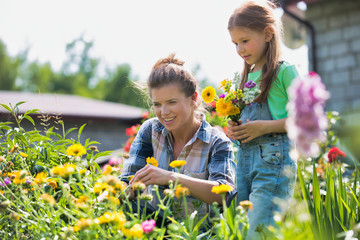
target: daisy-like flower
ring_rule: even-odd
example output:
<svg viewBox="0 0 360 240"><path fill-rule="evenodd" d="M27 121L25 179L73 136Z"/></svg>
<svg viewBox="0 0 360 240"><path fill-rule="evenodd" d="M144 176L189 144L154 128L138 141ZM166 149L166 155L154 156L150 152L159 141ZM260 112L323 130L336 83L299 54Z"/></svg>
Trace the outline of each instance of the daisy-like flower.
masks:
<svg viewBox="0 0 360 240"><path fill-rule="evenodd" d="M74 144L70 146L66 149L66 151L67 155L72 156L81 156L85 154L86 154L86 150L85 147L80 144Z"/></svg>
<svg viewBox="0 0 360 240"><path fill-rule="evenodd" d="M106 164L103 169L103 174L106 175L110 174L113 170L113 167L111 165L107 164Z"/></svg>
<svg viewBox="0 0 360 240"><path fill-rule="evenodd" d="M253 205L252 202L251 202L248 200L243 200L245 201L241 201L239 204L239 206L240 206L246 210L249 210L247 209L251 210L253 209Z"/></svg>
<svg viewBox="0 0 360 240"><path fill-rule="evenodd" d="M158 163L156 159L153 157L148 157L146 160L148 166L148 164L152 165L156 167L158 167Z"/></svg>
<svg viewBox="0 0 360 240"><path fill-rule="evenodd" d="M232 103L230 102L226 102L224 98L221 98L217 101L216 106L216 111L219 115L219 116L223 117L227 116L229 112L232 108Z"/></svg>
<svg viewBox="0 0 360 240"><path fill-rule="evenodd" d="M122 226L125 224L126 220L126 218L123 212L107 212L100 216L100 217L95 219L94 222L94 223L98 224L113 223L120 225L118 226Z"/></svg>
<svg viewBox="0 0 360 240"><path fill-rule="evenodd" d="M144 190L146 187L147 186L143 183L139 181L140 182L136 182L131 185L131 187L133 191L138 190Z"/></svg>
<svg viewBox="0 0 360 240"><path fill-rule="evenodd" d="M328 157L328 161L329 163L336 162L338 160L340 160L340 158L344 158L346 156L345 152L341 151L339 148L335 147L334 147L330 149L327 155Z"/></svg>
<svg viewBox="0 0 360 240"><path fill-rule="evenodd" d="M129 232L131 237L136 238L142 238L143 236L143 230L141 225L140 224L136 224L132 227L131 227Z"/></svg>
<svg viewBox="0 0 360 240"><path fill-rule="evenodd" d="M52 196L47 193L43 193L45 194L40 195L41 200L42 199L46 202L47 202L51 205L55 205L56 203L56 202L53 196Z"/></svg>
<svg viewBox="0 0 360 240"><path fill-rule="evenodd" d="M141 223L141 226L144 232L145 233L147 234L152 232L156 225L156 224L155 220L151 219L152 220L145 220L145 221Z"/></svg>
<svg viewBox="0 0 360 240"><path fill-rule="evenodd" d="M177 186L175 190L175 195L178 199L179 198L182 196L186 196L190 194L190 192L188 188L187 187Z"/></svg>
<svg viewBox="0 0 360 240"><path fill-rule="evenodd" d="M24 170L19 170L21 171L12 172L14 173L9 173L10 178L13 178L13 183L16 184L20 184L25 182L26 180L25 178L28 174L28 172Z"/></svg>
<svg viewBox="0 0 360 240"><path fill-rule="evenodd" d="M38 186L39 185L44 182L46 182L46 178L47 176L45 172L41 172L37 174L34 180L34 184L35 182Z"/></svg>
<svg viewBox="0 0 360 240"><path fill-rule="evenodd" d="M218 194L222 194L232 191L234 188L232 186L225 184L220 184L222 185L214 186L213 186L211 191L214 193Z"/></svg>
<svg viewBox="0 0 360 240"><path fill-rule="evenodd" d="M20 152L20 156L24 158L28 157L28 154L24 153L25 152Z"/></svg>
<svg viewBox="0 0 360 240"><path fill-rule="evenodd" d="M65 163L65 165L63 166L59 166L53 167L50 171L51 175L57 175L61 177L66 178L73 174L75 172L76 166L75 164L71 164Z"/></svg>
<svg viewBox="0 0 360 240"><path fill-rule="evenodd" d="M80 218L74 227L74 231L76 232L77 231L82 230L89 227L93 224L93 220L88 218L84 219L86 218Z"/></svg>
<svg viewBox="0 0 360 240"><path fill-rule="evenodd" d="M185 160L176 160L172 161L169 165L171 165L169 166L173 168L177 167L179 168L187 163L186 162Z"/></svg>
<svg viewBox="0 0 360 240"><path fill-rule="evenodd" d="M56 189L58 186L57 181L54 179L48 179L47 181L48 185L52 187L54 189Z"/></svg>
<svg viewBox="0 0 360 240"><path fill-rule="evenodd" d="M209 86L205 88L202 92L202 98L205 103L210 103L215 99L216 95L215 89L213 87Z"/></svg>

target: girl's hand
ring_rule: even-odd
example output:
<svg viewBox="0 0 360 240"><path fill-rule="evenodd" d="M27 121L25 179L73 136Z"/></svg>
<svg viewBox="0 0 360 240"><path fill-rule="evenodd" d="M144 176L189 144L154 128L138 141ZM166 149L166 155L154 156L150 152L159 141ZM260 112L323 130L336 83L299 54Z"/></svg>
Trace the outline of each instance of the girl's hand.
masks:
<svg viewBox="0 0 360 240"><path fill-rule="evenodd" d="M260 136L266 133L264 130L265 126L265 121L258 120L254 121L249 121L251 120L247 119L247 123L245 123L240 126L239 126L238 130L235 135L241 142L241 143L245 143L249 142L255 138Z"/></svg>
<svg viewBox="0 0 360 240"><path fill-rule="evenodd" d="M227 132L227 136L232 139L235 140L239 140L238 135L239 130L240 132L240 126L242 122L240 120L237 122L235 122L231 120L228 121Z"/></svg>
<svg viewBox="0 0 360 240"><path fill-rule="evenodd" d="M165 185L169 184L169 182L172 172L150 165L146 165L145 167L136 172L136 173L132 179L129 183L130 184L140 181L146 185L146 186L155 184L158 185Z"/></svg>

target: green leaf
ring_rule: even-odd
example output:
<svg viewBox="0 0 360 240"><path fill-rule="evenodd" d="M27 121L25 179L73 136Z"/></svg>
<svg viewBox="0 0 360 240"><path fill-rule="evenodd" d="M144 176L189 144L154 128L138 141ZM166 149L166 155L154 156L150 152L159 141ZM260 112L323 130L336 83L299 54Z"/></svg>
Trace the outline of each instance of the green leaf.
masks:
<svg viewBox="0 0 360 240"><path fill-rule="evenodd" d="M33 126L35 126L35 123L33 119L29 116L24 116L22 117L28 120L32 123Z"/></svg>
<svg viewBox="0 0 360 240"><path fill-rule="evenodd" d="M78 135L78 140L80 143L80 137L84 128L86 125L86 123L84 124L79 128Z"/></svg>
<svg viewBox="0 0 360 240"><path fill-rule="evenodd" d="M8 106L4 104L0 104L1 106L11 113L12 113L12 109L11 111L10 107L8 107Z"/></svg>

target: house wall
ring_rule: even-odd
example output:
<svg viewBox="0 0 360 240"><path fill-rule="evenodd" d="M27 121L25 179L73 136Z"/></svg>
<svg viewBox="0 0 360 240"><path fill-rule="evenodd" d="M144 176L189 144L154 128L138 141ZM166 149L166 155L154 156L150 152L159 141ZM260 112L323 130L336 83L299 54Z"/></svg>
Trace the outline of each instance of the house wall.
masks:
<svg viewBox="0 0 360 240"><path fill-rule="evenodd" d="M341 119L338 129L338 134L342 146L352 154L354 158L360 161L360 61L360 0L324 0L315 3L309 4L306 12L306 19L314 26L316 34L316 59L318 67L317 71L320 75L328 90L331 94L331 98L326 102L326 111L339 111ZM311 64L311 55L309 61Z"/></svg>
<svg viewBox="0 0 360 240"><path fill-rule="evenodd" d="M318 66L317 70L331 95L331 99L327 101L326 109L345 113L350 112L354 112L360 109L360 0L325 0L308 5L306 12L306 19L314 26L316 34L316 59Z"/></svg>
<svg viewBox="0 0 360 240"><path fill-rule="evenodd" d="M86 123L86 124L81 135L80 141L83 145L88 137L90 141L95 141L101 144L94 144L98 147L99 151L114 150L122 148L125 144L128 138L126 135L126 128L130 127L139 122L136 120L128 121L124 121L113 119L91 119L73 118L64 117L60 118L64 121L65 131L66 131L72 128L76 128L79 129L82 125ZM32 116L36 124L35 128L40 131L44 131L46 127L47 128L54 126L58 128L58 130L53 130L62 135L61 125L55 123L55 119L51 118L45 123L50 125L48 126L41 125L42 121L36 116ZM34 126L27 120L23 120L22 125L23 128L28 131L30 130L34 130ZM9 121L13 122L11 117L8 115L0 114L0 122L4 122ZM65 138L69 139L74 138L72 139L78 140L78 129L68 134L70 135Z"/></svg>

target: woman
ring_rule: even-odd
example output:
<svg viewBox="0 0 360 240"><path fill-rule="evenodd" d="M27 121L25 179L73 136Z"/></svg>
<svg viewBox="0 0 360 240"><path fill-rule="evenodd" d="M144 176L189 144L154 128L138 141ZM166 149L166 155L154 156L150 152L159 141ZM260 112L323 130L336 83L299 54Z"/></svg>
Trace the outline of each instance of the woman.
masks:
<svg viewBox="0 0 360 240"><path fill-rule="evenodd" d="M160 194L169 181L176 182L189 189L191 195L187 197L187 207L190 214L194 209L194 200L202 206L197 210L200 217L209 211L209 204L216 202L222 204L221 196L211 192L212 187L222 184L234 185L235 167L232 143L224 134L211 126L206 122L204 114L198 111L201 107L201 100L197 80L183 66L184 62L176 59L172 53L166 58L160 59L154 66L147 83L154 111L157 117L148 120L143 123L130 149L129 158L124 163L122 175L122 179L134 175L129 184L141 181L147 186L159 184ZM186 164L181 167L179 171L168 165L174 160L185 160ZM146 163L147 157L154 157L158 162L158 167ZM227 194L227 202L231 201L235 195L236 189ZM155 198L151 203L152 207L157 207L157 196L153 193ZM134 192L130 189L130 199L134 199ZM146 189L151 192L151 186Z"/></svg>

